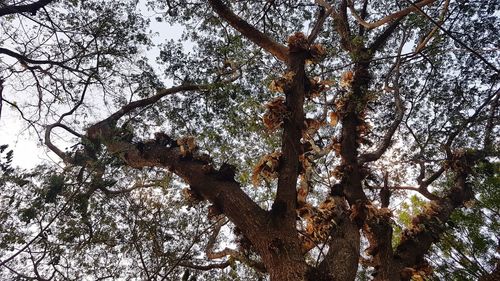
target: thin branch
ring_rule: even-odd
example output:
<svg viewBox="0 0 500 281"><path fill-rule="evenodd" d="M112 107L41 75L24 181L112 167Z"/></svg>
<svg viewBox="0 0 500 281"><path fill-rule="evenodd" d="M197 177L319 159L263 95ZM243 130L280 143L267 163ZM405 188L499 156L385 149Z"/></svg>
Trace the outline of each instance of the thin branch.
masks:
<svg viewBox="0 0 500 281"><path fill-rule="evenodd" d="M46 126L45 131L45 136L44 140L47 147L57 155L64 161L71 164L71 160L68 155L61 150L55 145L51 142L51 133L54 128L59 127L64 129L76 136L81 138L83 136L67 126L61 123L65 117L70 115L74 113L81 104L82 104L91 79L94 75L89 75L81 95L81 98L75 106L69 111L61 115L57 122Z"/></svg>
<svg viewBox="0 0 500 281"><path fill-rule="evenodd" d="M366 153L360 156L360 163L364 163L374 161L379 159L383 155L390 145L394 134L398 128L404 116L405 109L399 93L400 88L399 81L400 75L401 55L403 47L406 41L406 34L403 34L403 39L398 49L398 56L394 65L391 69L385 80L385 84L386 88L392 90L394 94L395 104L395 117L393 122L387 131L378 147L374 152ZM388 83L389 78L395 69L395 76L393 86L389 87Z"/></svg>
<svg viewBox="0 0 500 281"><path fill-rule="evenodd" d="M470 52L480 60L482 61L489 67L493 70L498 73L500 73L500 70L481 55L476 51L469 47L464 43L453 35L453 34L444 28L437 22L433 19L418 6L412 2L408 0L404 0L409 3L423 15L438 28L441 30L454 41L466 49Z"/></svg>
<svg viewBox="0 0 500 281"><path fill-rule="evenodd" d="M128 113L138 108L144 107L155 103L164 97L170 95L182 92L191 91L201 91L208 90L215 87L219 84L204 84L200 85L194 84L185 84L169 88L163 88L158 90L156 95L146 98L132 102L124 106L119 110L101 122L115 122Z"/></svg>
<svg viewBox="0 0 500 281"><path fill-rule="evenodd" d="M469 117L454 131L450 134L446 142L443 146L445 149L448 156L449 157L451 157L451 148L453 143L455 139L463 130L467 128L468 125L475 121L484 108L491 103L494 98L499 96L500 94L500 89L498 89L484 100L484 101L476 110L473 114Z"/></svg>
<svg viewBox="0 0 500 281"><path fill-rule="evenodd" d="M311 44L313 43L321 31L326 20L330 15L333 11L332 7L327 8L321 7L320 6L320 10L319 10L317 19L313 28L311 32L308 37L308 43Z"/></svg>
<svg viewBox="0 0 500 281"><path fill-rule="evenodd" d="M438 28L436 25L426 36L422 38L415 48L415 52L417 53L421 51L427 44L436 32L437 32ZM443 8L439 17L439 21L437 22L440 26L444 23L446 14L447 14L450 0L445 0L445 3L443 4Z"/></svg>
<svg viewBox="0 0 500 281"><path fill-rule="evenodd" d="M367 22L359 15L357 13L351 0L348 0L348 6L351 13L358 23L367 29L370 30L388 23L402 18L412 12L416 11L418 9L414 7L409 7L389 15L381 19L371 23ZM431 4L437 0L423 0L413 5L419 8Z"/></svg>
<svg viewBox="0 0 500 281"><path fill-rule="evenodd" d="M84 73L84 72L75 68L70 67L65 64L65 62L56 61L48 60L40 60L32 59L26 56L2 47L0 47L0 54L4 54L14 58L18 60L21 64L26 65L27 65L27 63L39 65L43 64L54 65L58 66L65 69L73 72ZM45 72L45 70L38 68L39 69L43 72Z"/></svg>

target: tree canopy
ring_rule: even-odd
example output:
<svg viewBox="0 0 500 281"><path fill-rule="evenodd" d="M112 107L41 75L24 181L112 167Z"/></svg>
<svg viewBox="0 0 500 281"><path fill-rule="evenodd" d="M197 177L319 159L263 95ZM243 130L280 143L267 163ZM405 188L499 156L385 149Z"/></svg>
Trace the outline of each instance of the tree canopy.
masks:
<svg viewBox="0 0 500 281"><path fill-rule="evenodd" d="M237 280L500 280L500 197L499 126L500 26L498 1L436 0L371 1L367 0L165 1L72 0L0 1L0 112L21 119L29 132L55 159L28 170L12 165L14 151L0 139L0 277L11 280ZM9 128L1 128L1 135L9 133Z"/></svg>

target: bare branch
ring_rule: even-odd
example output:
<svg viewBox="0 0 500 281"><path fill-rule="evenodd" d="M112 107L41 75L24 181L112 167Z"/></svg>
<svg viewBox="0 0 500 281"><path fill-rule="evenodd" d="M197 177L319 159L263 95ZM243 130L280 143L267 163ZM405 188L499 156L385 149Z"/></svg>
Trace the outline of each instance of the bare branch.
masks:
<svg viewBox="0 0 500 281"><path fill-rule="evenodd" d="M11 14L22 13L26 13L26 12L30 13L34 15L37 11L50 3L54 1L55 0L39 0L39 1L24 5L6 5L2 7L0 7L0 17Z"/></svg>
<svg viewBox="0 0 500 281"><path fill-rule="evenodd" d="M65 69L73 72L84 73L84 72L75 68L67 66L65 62L56 61L48 60L40 60L32 59L26 56L2 47L0 47L0 54L4 54L14 58L18 60L20 63L24 64L31 63L29 64L43 65L41 64L55 65ZM40 68L39 68L42 72L47 71Z"/></svg>
<svg viewBox="0 0 500 281"><path fill-rule="evenodd" d="M260 272L265 273L266 271L264 265L260 262L252 260L236 250L228 248L224 248L223 250L215 252L214 249L216 240L221 228L225 224L224 220L220 220L216 225L210 238L205 249L205 253L209 259L219 259L230 256L230 259L235 259L259 271ZM212 265L204 266L207 267L218 266L222 266L226 263ZM230 263L230 260L225 262Z"/></svg>
<svg viewBox="0 0 500 281"><path fill-rule="evenodd" d="M308 43L311 44L313 43L323 27L324 23L333 11L333 9L331 6L327 8L320 7L320 10L319 10L317 19L313 28L311 32L308 37Z"/></svg>
<svg viewBox="0 0 500 281"><path fill-rule="evenodd" d="M399 47L398 52L398 56L395 63L386 78L385 83L386 88L392 90L394 94L395 104L395 117L393 122L382 139L381 143L378 147L374 152L366 153L360 156L359 163L364 163L377 160L383 155L390 145L393 136L400 124L403 119L405 110L404 106L399 93L400 88L399 83L400 74L401 56L402 50L404 45L406 41L406 35L403 35L403 39ZM392 88L390 87L388 81L390 76L393 71L395 71L395 76Z"/></svg>
<svg viewBox="0 0 500 281"><path fill-rule="evenodd" d="M422 14L431 22L438 28L443 31L446 35L473 54L475 56L493 70L498 73L500 73L500 69L499 69L476 51L468 46L456 37L450 32L444 28L437 22L420 8L420 7L409 0L404 0L409 3L417 10Z"/></svg>
<svg viewBox="0 0 500 281"><path fill-rule="evenodd" d="M72 160L69 156L52 143L51 138L51 133L54 128L59 127L64 129L76 136L81 138L83 136L67 126L61 123L65 117L70 115L74 113L83 102L84 98L92 77L92 75L88 76L88 77L81 95L81 99L78 102L72 109L65 113L61 115L57 122L46 126L45 131L45 136L44 141L48 148L61 158L64 161L71 164Z"/></svg>
<svg viewBox="0 0 500 281"><path fill-rule="evenodd" d="M265 34L258 30L253 26L241 18L237 15L228 7L220 0L210 0L208 1L217 14L226 21L234 28L244 35L247 38L270 53L275 56L280 60L286 62L288 59L288 48L281 44L275 41L271 38Z"/></svg>
<svg viewBox="0 0 500 281"><path fill-rule="evenodd" d="M191 91L200 91L207 90L211 88L215 88L218 84L206 84L202 85L190 84L183 84L183 85L167 88L158 89L157 94L150 97L135 101L128 104L124 106L119 110L101 122L115 122L117 121L126 114L138 108L141 108L155 103L164 97L170 95L182 92Z"/></svg>
<svg viewBox="0 0 500 281"><path fill-rule="evenodd" d="M423 7L432 3L437 0L423 0L415 4L415 7L409 7L389 15L381 19L371 23L364 21L362 17L358 15L351 0L348 0L348 6L351 13L358 22L361 25L369 30L383 25L388 23L402 18L412 12L416 11L417 9L416 7Z"/></svg>
<svg viewBox="0 0 500 281"><path fill-rule="evenodd" d="M421 51L427 44L439 28L436 25L427 35L420 40L415 49L416 53ZM445 3L443 4L443 8L439 17L439 21L436 23L440 26L444 23L446 14L448 12L449 4L450 0L445 0Z"/></svg>

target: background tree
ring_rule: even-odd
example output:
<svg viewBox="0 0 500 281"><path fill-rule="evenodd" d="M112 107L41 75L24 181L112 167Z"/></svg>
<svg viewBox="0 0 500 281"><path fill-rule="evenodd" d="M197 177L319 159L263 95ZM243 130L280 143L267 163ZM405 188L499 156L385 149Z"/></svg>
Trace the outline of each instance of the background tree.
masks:
<svg viewBox="0 0 500 281"><path fill-rule="evenodd" d="M138 4L134 1L3 1L0 5L1 29L1 104L17 111L30 129L62 161L26 171L11 167L12 152L2 145L0 268L2 276L36 280L124 278L166 280L351 280L468 279L495 280L498 276L498 96L498 4L494 1L346 1L154 1ZM162 23L185 27L181 39L154 44L151 29L163 33ZM150 59L153 50L160 51L155 62ZM155 13L155 25L150 25L151 11Z"/></svg>

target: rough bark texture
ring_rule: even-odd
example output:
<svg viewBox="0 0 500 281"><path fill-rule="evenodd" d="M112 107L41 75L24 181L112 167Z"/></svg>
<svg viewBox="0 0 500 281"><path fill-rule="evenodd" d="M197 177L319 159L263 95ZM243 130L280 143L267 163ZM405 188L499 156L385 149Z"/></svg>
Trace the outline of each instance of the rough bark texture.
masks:
<svg viewBox="0 0 500 281"><path fill-rule="evenodd" d="M447 196L432 201L427 213L421 215L411 228L404 233L400 245L392 250L392 229L390 215L386 208L377 208L370 203L363 189L362 182L365 177L364 162L376 160L384 153L403 115L402 102L397 100L398 123L392 127L377 152L360 158L358 149L363 129L364 116L367 105L367 95L370 82L370 60L397 28L401 17L396 17L386 29L377 36L369 47L352 39L347 17L347 1L340 1L338 9L334 11L329 7L343 48L353 57L352 79L349 83L343 104L337 108L341 125L340 156L341 181L332 192L336 206L331 231L324 242L329 248L321 263L314 267L307 264L297 228L297 182L300 166L299 156L304 153L301 142L305 128L304 103L310 83L305 70L305 61L311 57L309 40L302 33L296 33L290 37L288 47L279 44L232 12L222 1L210 0L210 4L218 15L253 42L287 64L287 72L293 74L291 80L283 87L287 112L284 117L276 198L270 211L262 209L242 190L236 181L221 169L217 170L212 166L210 157L193 151L186 152L178 146L161 144L154 140L143 141L141 145L116 137L119 133L115 127L117 121L128 112L154 103L167 95L184 91L199 91L210 89L209 85L183 85L160 91L155 96L130 103L106 119L88 128L85 138L96 146L105 146L109 152L121 158L128 166L136 168L151 167L163 167L182 177L196 196L209 201L236 226L249 241L261 259L272 281L290 281L303 280L334 281L355 280L360 254L360 239L362 230L371 244L368 250L375 271L374 280L407 280L411 277L403 274L407 268L415 268L421 264L424 256L443 231L442 222L447 221L453 210L472 197L472 193L467 183L468 170L474 161L470 155L462 154L452 158L456 172L455 187ZM53 126L48 128L46 139L49 146L66 161L73 161L50 143L50 130ZM387 207L389 203L388 194L381 207ZM434 1L421 1L427 4Z"/></svg>

